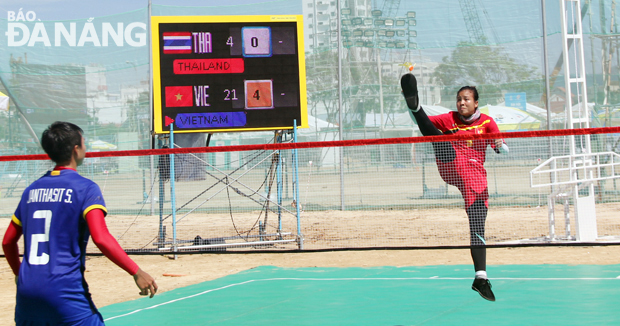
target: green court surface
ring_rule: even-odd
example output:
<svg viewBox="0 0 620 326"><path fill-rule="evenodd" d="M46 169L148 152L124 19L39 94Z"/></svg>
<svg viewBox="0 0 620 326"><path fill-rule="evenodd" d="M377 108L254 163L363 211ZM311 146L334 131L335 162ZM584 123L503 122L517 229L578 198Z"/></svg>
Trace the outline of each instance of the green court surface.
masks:
<svg viewBox="0 0 620 326"><path fill-rule="evenodd" d="M363 325L620 325L620 265L511 265L491 266L487 269L498 301L487 302L471 289L473 273L471 265L451 265L446 266L352 268L283 268L264 266L214 280L161 293L151 299L145 298L104 307L100 309L107 325Z"/></svg>

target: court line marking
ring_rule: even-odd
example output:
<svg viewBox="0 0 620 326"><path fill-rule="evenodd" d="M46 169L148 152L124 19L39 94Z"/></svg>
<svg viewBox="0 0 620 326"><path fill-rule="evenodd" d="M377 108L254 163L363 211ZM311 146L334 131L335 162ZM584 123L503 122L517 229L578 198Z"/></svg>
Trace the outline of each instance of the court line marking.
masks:
<svg viewBox="0 0 620 326"><path fill-rule="evenodd" d="M217 288L204 291L158 304L144 308L139 309L123 314L103 319L107 321L131 315L139 312L156 308L169 304L213 292L229 288L256 282L289 280L300 281L370 281L393 280L470 280L473 278L457 277L443 277L434 276L430 277L387 278L279 278L257 279L248 280L243 282L231 284ZM593 277L571 278L520 278L504 277L492 278L492 280L506 280L529 281L604 281L609 280L620 281L620 275L619 277L597 278Z"/></svg>
<svg viewBox="0 0 620 326"><path fill-rule="evenodd" d="M152 309L165 305L198 296L208 293L224 289L231 287L245 284L254 282L257 280L249 280L244 282L232 284L227 285L219 288L213 289L208 290L191 295L184 297L179 298L158 304L149 307L138 309L128 313L108 318L103 320L106 321L134 314L141 311Z"/></svg>

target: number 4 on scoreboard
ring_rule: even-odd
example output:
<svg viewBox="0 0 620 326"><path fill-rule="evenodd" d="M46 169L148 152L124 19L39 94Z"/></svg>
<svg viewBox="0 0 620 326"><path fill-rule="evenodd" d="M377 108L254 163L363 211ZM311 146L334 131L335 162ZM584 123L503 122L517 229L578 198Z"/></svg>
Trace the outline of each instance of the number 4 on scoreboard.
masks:
<svg viewBox="0 0 620 326"><path fill-rule="evenodd" d="M273 91L272 80L245 80L245 87L246 109L273 109Z"/></svg>

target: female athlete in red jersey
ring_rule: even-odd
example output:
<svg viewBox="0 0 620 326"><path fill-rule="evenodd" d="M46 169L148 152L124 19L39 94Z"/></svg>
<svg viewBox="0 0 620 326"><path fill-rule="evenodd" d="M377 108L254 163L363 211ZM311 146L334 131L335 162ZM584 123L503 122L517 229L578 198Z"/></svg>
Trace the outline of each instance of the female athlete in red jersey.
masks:
<svg viewBox="0 0 620 326"><path fill-rule="evenodd" d="M472 289L476 291L484 298L491 301L496 301L486 274L485 222L488 209L488 193L486 173L484 166L487 145L491 146L496 152L507 151L507 147L502 139L491 140L483 139L471 140L440 142L432 144L435 152L439 173L445 182L458 188L464 199L466 211L469 219L471 252L476 274ZM478 108L478 93L475 87L469 86L462 87L457 94L456 103L457 111L435 116L427 116L419 103L416 78L410 73L401 76L401 86L412 117L417 123L423 136L454 134L469 134L498 133L499 129L493 118L480 112Z"/></svg>

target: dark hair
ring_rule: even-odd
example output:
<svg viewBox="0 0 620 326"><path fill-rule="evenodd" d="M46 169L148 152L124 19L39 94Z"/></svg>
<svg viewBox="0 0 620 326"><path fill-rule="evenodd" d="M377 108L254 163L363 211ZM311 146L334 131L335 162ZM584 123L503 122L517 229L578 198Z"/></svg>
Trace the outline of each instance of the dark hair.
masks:
<svg viewBox="0 0 620 326"><path fill-rule="evenodd" d="M469 90L473 92L474 96L474 100L477 101L479 97L478 92L475 86L462 86L457 93L457 97L459 93L464 90Z"/></svg>
<svg viewBox="0 0 620 326"><path fill-rule="evenodd" d="M65 164L71 161L72 152L75 145L81 147L83 130L78 126L72 123L59 121L56 121L43 131L41 141L41 145L52 161L53 161L57 164Z"/></svg>

